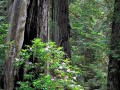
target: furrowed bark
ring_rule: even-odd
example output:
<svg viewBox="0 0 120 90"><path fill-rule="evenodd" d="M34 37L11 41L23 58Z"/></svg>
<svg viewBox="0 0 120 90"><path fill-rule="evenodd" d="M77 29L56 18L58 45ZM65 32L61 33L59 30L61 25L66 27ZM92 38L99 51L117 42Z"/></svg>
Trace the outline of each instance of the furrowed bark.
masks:
<svg viewBox="0 0 120 90"><path fill-rule="evenodd" d="M120 14L120 0L115 0L114 12L113 17L112 27L111 38L110 48L111 52L109 56L109 60L108 71L108 89L106 90L120 90L120 16L119 18Z"/></svg>
<svg viewBox="0 0 120 90"><path fill-rule="evenodd" d="M11 2L9 13L10 14L9 21L10 26L9 29L7 37L7 40L6 40L8 44L10 44L6 58L5 69L4 87L4 90L13 90L14 86L14 64L13 64L16 57L17 57L18 53L22 47L23 42L24 38L25 25L26 21L26 17L27 13L26 14L27 6L27 0L15 0Z"/></svg>
<svg viewBox="0 0 120 90"><path fill-rule="evenodd" d="M49 0L30 0L30 3L27 10L28 13L27 18L25 29L25 33L24 36L25 34L24 44L23 46L27 45L31 45L32 43L31 41L35 38L42 38L40 39L44 42L48 42L49 38L49 24L48 26L49 18ZM46 61L46 66L45 73L48 74L49 72L49 65ZM35 60L31 60L29 61L33 61Z"/></svg>
<svg viewBox="0 0 120 90"><path fill-rule="evenodd" d="M48 37L49 33L48 35L49 29L48 23L49 19L49 14L48 16L49 10L49 0L30 0L30 3L27 10L28 13L25 27L25 34L24 45L30 45L32 40L35 38L41 38L43 42L47 42L48 41Z"/></svg>
<svg viewBox="0 0 120 90"><path fill-rule="evenodd" d="M58 46L62 46L64 50L65 54L66 52L66 57L70 57L69 58L71 57L70 47L69 45L70 31L69 18L68 20L69 15L68 10L69 12L68 8L69 4L68 6L68 0L52 0L52 40L56 42Z"/></svg>
<svg viewBox="0 0 120 90"><path fill-rule="evenodd" d="M37 34L38 35L36 36L41 38L43 42L48 42L49 36L49 0L40 0L41 2L39 2L39 9L40 7L38 17L38 21L40 21L39 26L40 26L39 29L40 29ZM42 4L40 3L42 2Z"/></svg>
<svg viewBox="0 0 120 90"><path fill-rule="evenodd" d="M49 39L49 24L48 26L49 18L49 0L9 0L9 21L10 25L9 30L7 37L7 41L8 45L10 43L9 49L6 58L5 71L4 90L13 90L14 86L14 82L16 86L16 82L19 81L23 81L24 79L24 67L20 67L19 71L18 72L18 78L17 76L15 82L14 79L14 67L13 63L15 59L18 55L19 51L23 48L25 48L25 45L31 45L32 43L31 41L35 38L41 38L43 42L47 42ZM46 63L46 68L45 73L48 74L49 72L49 63ZM34 61L34 58L32 58L32 61Z"/></svg>

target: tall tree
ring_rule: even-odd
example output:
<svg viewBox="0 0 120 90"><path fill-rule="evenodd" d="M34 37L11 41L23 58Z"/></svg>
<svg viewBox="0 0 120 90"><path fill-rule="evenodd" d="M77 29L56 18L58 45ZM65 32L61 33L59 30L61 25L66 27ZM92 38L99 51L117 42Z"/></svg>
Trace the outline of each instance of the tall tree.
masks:
<svg viewBox="0 0 120 90"><path fill-rule="evenodd" d="M14 86L14 67L13 63L15 59L16 57L17 59L18 54L22 47L23 49L25 45L30 45L32 40L37 37L41 37L44 42L48 41L48 16L49 4L49 0L9 0L9 25L10 23L9 31L7 37L7 43L11 43L10 44L6 58L5 71L4 89L5 90L13 90ZM20 69L19 72L20 77L21 78L17 78L17 80L21 80L23 79L23 75L20 75L21 74L23 74L23 69Z"/></svg>
<svg viewBox="0 0 120 90"><path fill-rule="evenodd" d="M65 52L67 57L71 57L69 42L70 32L69 17L69 13L67 12L69 12L68 8L69 8L68 0L52 0L52 40L56 42L58 44L56 45L63 46L63 48Z"/></svg>
<svg viewBox="0 0 120 90"><path fill-rule="evenodd" d="M108 73L108 90L120 90L120 0L115 0L114 10L113 19L112 26L111 39L110 48L111 52L109 56L109 60Z"/></svg>
<svg viewBox="0 0 120 90"><path fill-rule="evenodd" d="M13 90L14 84L14 68L13 64L15 57L17 57L19 51L22 47L22 43L23 43L25 26L26 16L27 15L26 10L27 4L26 0L14 0L14 3L13 0L9 3L11 3L9 13L10 11L10 15L11 17L9 19L10 26L9 29L7 40L8 43L12 43L11 44L9 47L9 52L7 53L5 67L5 75L4 86L4 90Z"/></svg>

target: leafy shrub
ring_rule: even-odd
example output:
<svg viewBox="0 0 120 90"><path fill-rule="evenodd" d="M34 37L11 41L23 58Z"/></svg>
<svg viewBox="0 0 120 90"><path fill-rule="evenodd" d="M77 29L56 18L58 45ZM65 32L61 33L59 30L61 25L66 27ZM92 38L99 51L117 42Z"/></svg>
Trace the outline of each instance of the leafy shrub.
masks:
<svg viewBox="0 0 120 90"><path fill-rule="evenodd" d="M23 50L21 50L20 55L16 60L15 63L16 69L19 68L24 62L24 66L27 71L29 71L24 74L24 81L22 82L18 82L20 85L19 90L36 90L34 89L41 90L64 90L64 88L66 88L70 90L83 90L83 87L79 85L78 86L76 82L77 80L77 74L78 76L79 72L77 72L78 68L71 65L71 61L68 59L66 59L64 58L65 54L62 50L62 47L58 47L52 42L44 43L39 39L35 39L32 46L27 46L27 48ZM32 55L33 61L31 61L29 60ZM36 59L39 60L36 62L32 62ZM35 69L39 69L38 71ZM37 77L36 75L37 73Z"/></svg>

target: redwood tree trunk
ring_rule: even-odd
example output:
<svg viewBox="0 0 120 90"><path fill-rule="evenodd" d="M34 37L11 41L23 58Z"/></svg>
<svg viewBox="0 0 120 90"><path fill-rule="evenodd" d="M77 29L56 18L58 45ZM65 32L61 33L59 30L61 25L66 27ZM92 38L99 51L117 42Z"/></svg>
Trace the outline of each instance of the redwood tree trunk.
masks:
<svg viewBox="0 0 120 90"><path fill-rule="evenodd" d="M13 63L15 59L18 55L18 54L22 47L23 49L25 45L31 45L31 41L35 38L38 37L42 38L43 41L46 42L48 41L48 34L49 30L48 25L48 16L49 4L49 0L9 0L9 20L10 26L7 38L7 43L10 43L12 40L12 43L10 44L8 52L6 57L5 72L4 86L4 90L13 90L15 81L14 82L14 67ZM18 75L19 73L19 77L16 81L22 81L23 79L24 69L20 69ZM21 68L23 68L22 66Z"/></svg>
<svg viewBox="0 0 120 90"><path fill-rule="evenodd" d="M15 0L11 2L9 13L10 15L9 21L10 25L8 34L7 39L7 43L11 43L9 47L9 49L7 53L5 67L4 86L4 90L13 90L14 86L14 67L13 63L18 54L18 53L22 47L24 37L24 33L25 27L24 29L25 25L27 12L26 14L26 10L27 4L26 0Z"/></svg>
<svg viewBox="0 0 120 90"><path fill-rule="evenodd" d="M66 56L70 58L71 56L69 43L70 29L69 20L68 16L69 18L69 13L67 12L69 12L68 8L69 4L68 6L68 0L52 0L52 40L56 42L57 44L58 45L63 47L64 51L66 54Z"/></svg>
<svg viewBox="0 0 120 90"><path fill-rule="evenodd" d="M30 45L32 40L35 38L41 38L43 42L44 40L44 42L48 41L48 37L49 33L48 35L49 30L48 25L49 15L48 17L49 9L49 0L30 0L27 11L28 12L27 17L25 28L25 32L24 45Z"/></svg>
<svg viewBox="0 0 120 90"><path fill-rule="evenodd" d="M108 90L120 90L120 16L119 18L120 14L120 0L115 0L114 14L113 19L112 27L111 38L111 44L110 46L111 52L109 56L109 60L108 73Z"/></svg>
<svg viewBox="0 0 120 90"><path fill-rule="evenodd" d="M49 36L48 32L49 32L48 24L49 16L48 18L49 6L49 0L30 0L27 10L27 18L26 22L25 27L24 39L23 48L25 48L25 45L30 45L32 44L32 40L35 38L41 38L43 42L47 42L49 37L48 34ZM24 79L24 70L23 65L19 70L19 78L18 76L16 81L23 81ZM35 58L31 58L28 60L34 63L35 60L32 60Z"/></svg>

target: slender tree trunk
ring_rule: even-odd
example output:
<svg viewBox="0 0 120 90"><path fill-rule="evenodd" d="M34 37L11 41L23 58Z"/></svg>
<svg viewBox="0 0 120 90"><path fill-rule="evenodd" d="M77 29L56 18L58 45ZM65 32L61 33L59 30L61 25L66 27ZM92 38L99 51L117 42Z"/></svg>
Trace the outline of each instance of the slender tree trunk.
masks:
<svg viewBox="0 0 120 90"><path fill-rule="evenodd" d="M111 46L110 44L111 54L109 55L109 59L108 74L108 90L120 90L120 16L119 18L120 14L120 0L115 0L114 14L113 19L112 27L111 38Z"/></svg>
<svg viewBox="0 0 120 90"><path fill-rule="evenodd" d="M69 42L70 30L69 20L68 17L69 13L67 12L69 12L68 8L69 4L68 6L68 0L52 0L52 40L56 42L58 44L56 45L63 46L63 48L65 52L67 55L65 56L70 57L71 57Z"/></svg>
<svg viewBox="0 0 120 90"><path fill-rule="evenodd" d="M24 34L26 18L27 12L26 14L27 1L25 0L13 0L15 1L11 2L10 11L10 16L9 21L10 25L7 39L7 43L11 43L9 47L9 49L6 57L5 72L4 88L4 90L13 90L14 86L14 68L13 63L18 54L18 53L22 47L23 40L24 38Z"/></svg>

